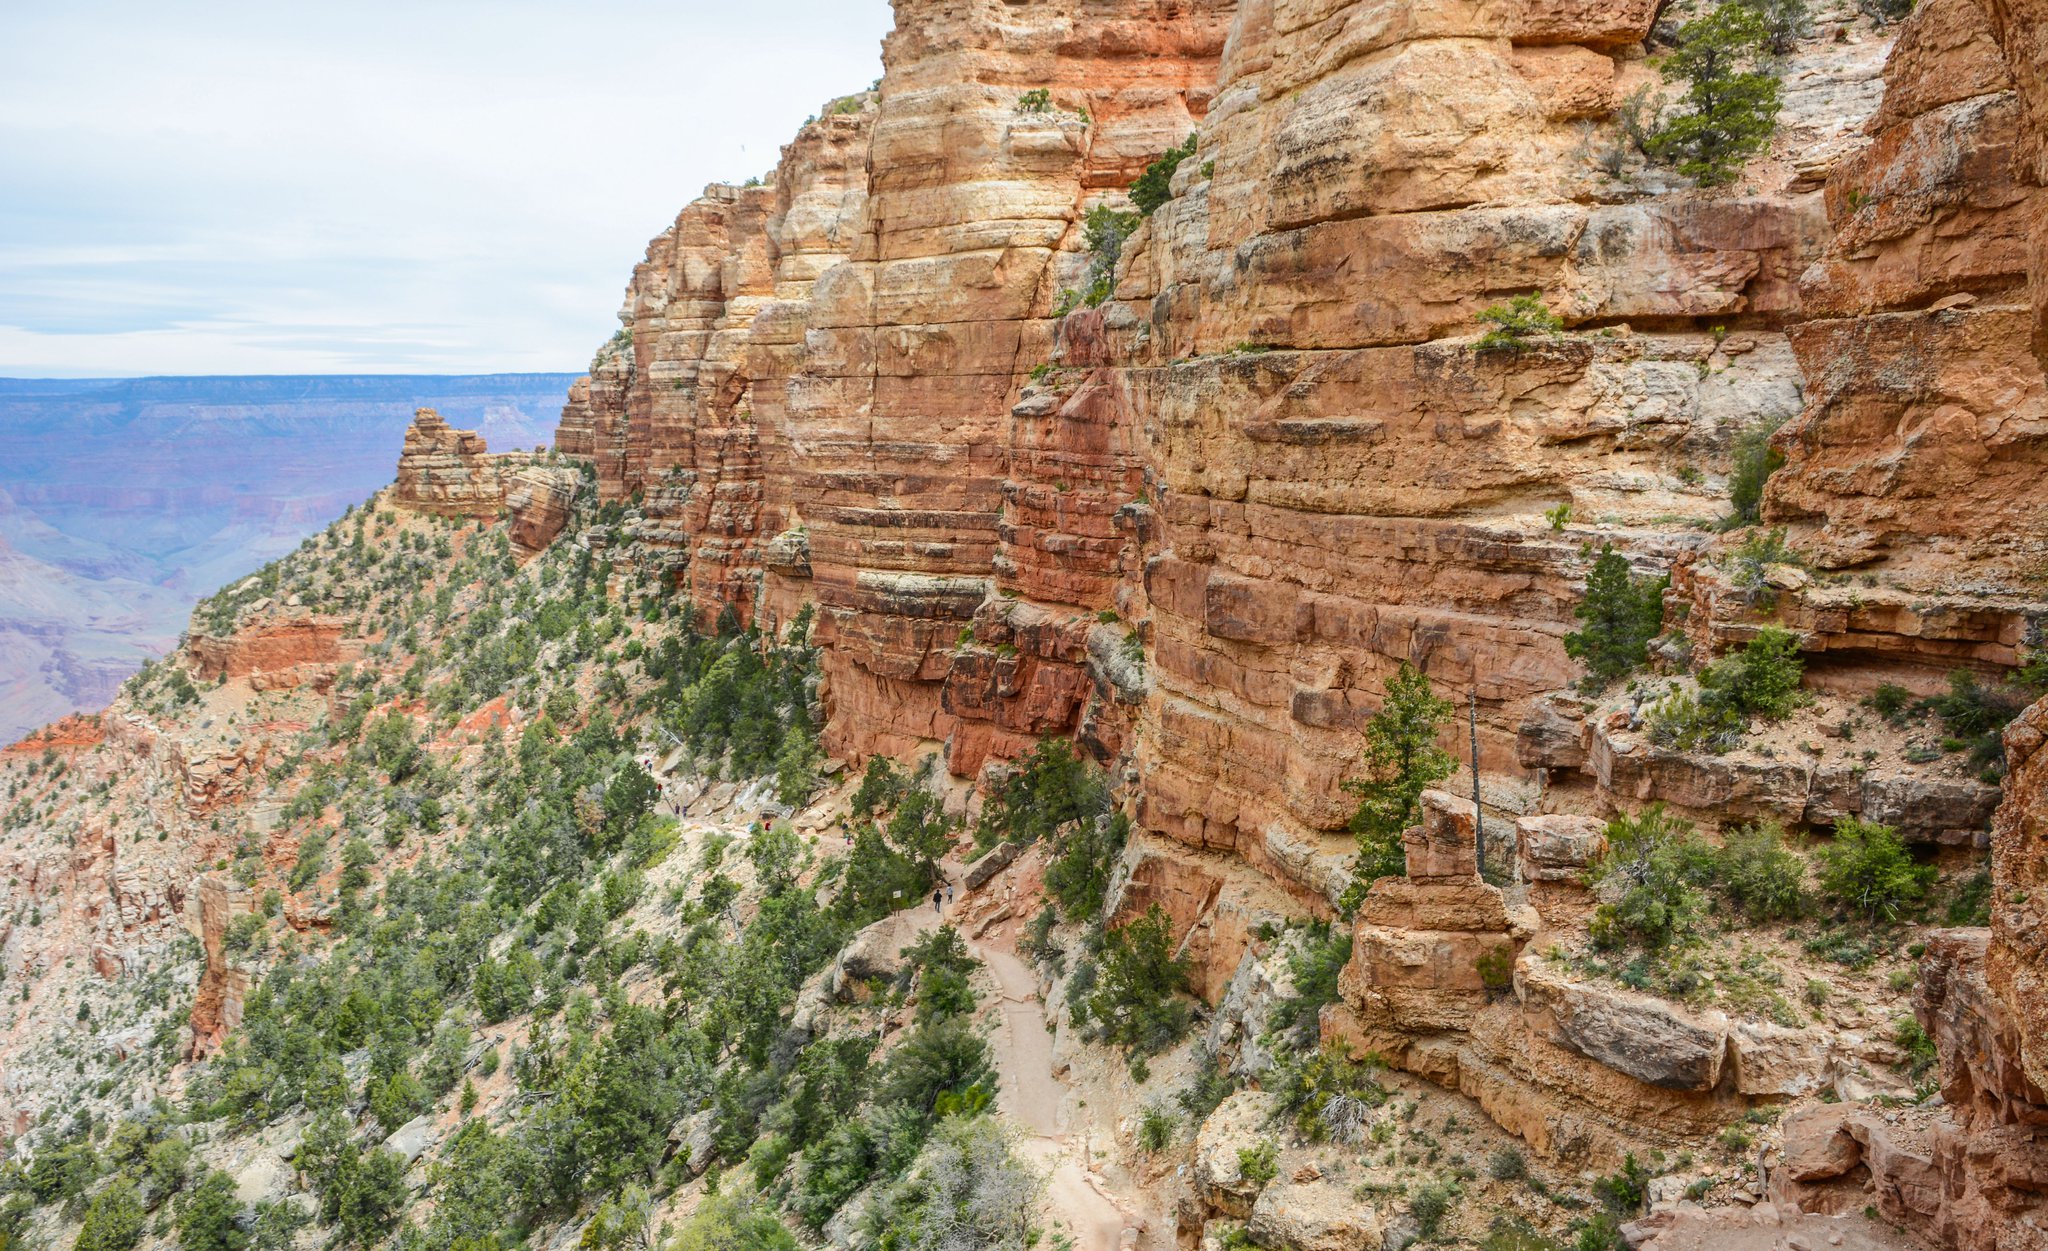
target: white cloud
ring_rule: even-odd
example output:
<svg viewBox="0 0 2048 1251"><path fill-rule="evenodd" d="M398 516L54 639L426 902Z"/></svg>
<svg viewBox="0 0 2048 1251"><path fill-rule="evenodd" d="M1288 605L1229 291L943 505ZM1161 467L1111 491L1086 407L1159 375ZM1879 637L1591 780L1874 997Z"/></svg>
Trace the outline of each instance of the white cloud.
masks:
<svg viewBox="0 0 2048 1251"><path fill-rule="evenodd" d="M880 73L878 41L889 23L887 0L606 0L577 4L515 0L357 0L333 6L73 0L63 5L0 8L0 374L577 370L610 331L620 292L644 246L705 183L765 172L801 121L833 96L863 87Z"/></svg>

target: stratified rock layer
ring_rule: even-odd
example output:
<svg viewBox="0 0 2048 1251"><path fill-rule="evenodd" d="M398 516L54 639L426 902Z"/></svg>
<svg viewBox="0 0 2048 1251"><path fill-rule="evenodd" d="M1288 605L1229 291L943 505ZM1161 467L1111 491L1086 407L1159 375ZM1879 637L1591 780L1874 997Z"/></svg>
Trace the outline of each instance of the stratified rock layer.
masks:
<svg viewBox="0 0 2048 1251"><path fill-rule="evenodd" d="M489 456L485 440L474 432L451 428L433 408L420 408L405 435L391 500L415 511L455 517L496 517L503 508L504 489L497 463Z"/></svg>
<svg viewBox="0 0 2048 1251"><path fill-rule="evenodd" d="M1889 680L1931 695L1951 669L2006 670L2038 639L2048 511L2043 117L2048 89L2032 0L1930 0L1898 27L1838 13L1792 56L1779 140L1733 187L1702 191L1642 163L1620 136L1622 102L1658 79L1645 51L1660 4L1579 0L1393 5L1364 0L901 1L877 89L830 104L762 186L711 188L649 246L612 339L570 395L557 444L627 508L622 558L662 572L700 607L774 624L815 603L833 751L854 758L941 748L953 774L986 779L1044 735L1071 735L1131 789L1140 826L1118 912L1161 903L1212 998L1224 994L1254 931L1218 863L1249 864L1301 909L1328 915L1342 892L1359 736L1403 662L1472 712L1484 814L1437 795L1410 851L1420 869L1367 897L1332 1032L1464 1091L1546 1153L1612 1155L1632 1140L1695 1138L1758 1104L1810 1095L1842 1065L1821 1033L1691 1012L1568 976L1527 949L1544 927L1581 924L1593 905L1579 879L1601 843L1596 813L1663 799L1697 816L1824 826L1856 814L1950 849L1981 843L1997 786L1827 758L1708 759L1649 747L1639 719L1565 693L1583 672L1564 650L1595 549L1610 542L1643 574L1671 574L1669 649L1702 660L1774 623L1798 632L1815 686L1858 696ZM1768 426L1786 457L1763 506L1811 567L1743 581L1740 535L1720 535L1737 435ZM1123 249L1105 299L1088 308L1083 218L1193 129L1197 148ZM1530 907L1513 907L1464 860L1473 816L1513 824ZM1566 333L1482 346L1474 317L1510 294L1539 293Z"/></svg>

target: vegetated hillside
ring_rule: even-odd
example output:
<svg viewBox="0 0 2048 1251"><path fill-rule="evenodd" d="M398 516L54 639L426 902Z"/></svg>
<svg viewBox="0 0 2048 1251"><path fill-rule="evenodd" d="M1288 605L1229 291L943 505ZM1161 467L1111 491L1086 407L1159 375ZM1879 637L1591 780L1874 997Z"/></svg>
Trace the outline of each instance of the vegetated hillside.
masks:
<svg viewBox="0 0 2048 1251"><path fill-rule="evenodd" d="M1403 8L1135 0L994 7L902 0L878 85L824 108L761 186L711 188L649 246L615 335L571 392L552 457L492 456L432 412L417 414L392 488L309 548L201 606L190 645L96 719L66 722L11 755L8 1071L18 1119L6 1218L29 1236L116 1250L151 1242L730 1247L1555 1248L2038 1247L2044 1212L2041 901L2043 413L2042 17L2031 3L1543 3Z"/></svg>
<svg viewBox="0 0 2048 1251"><path fill-rule="evenodd" d="M438 404L506 450L542 444L566 378L555 374L487 377L264 377L156 378L79 381L0 379L0 741L70 712L98 710L138 666L172 646L196 598L291 549L300 539L386 483L406 415L418 404Z"/></svg>
<svg viewBox="0 0 2048 1251"><path fill-rule="evenodd" d="M1053 738L973 802L929 760L872 758L856 776L818 754L825 705L806 611L775 636L698 616L687 597L608 558L633 506L598 503L591 476L573 492L555 541L530 558L512 541L521 521L434 517L387 491L284 558L200 605L189 650L143 671L100 718L70 720L6 756L11 981L4 1024L15 1147L0 1176L11 1237L95 1247L546 1244L728 1246L1118 1244L1127 1228L1162 1246L1190 1204L1218 1239L1468 1237L1539 1248L1547 1236L1605 1247L1657 1192L1710 1201L1744 1194L1789 1096L1926 1093L1932 1043L1906 1017L1922 920L1980 921L1987 889L1966 859L1939 883L1872 826L1809 859L1766 821L1714 845L1656 809L1612 822L1539 818L1496 876L1536 919L1513 918L1477 873L1468 806L1429 786L1452 766L1429 749L1361 789L1361 849L1420 816L1407 848L1365 863L1357 925L1309 916L1243 866L1196 859L1135 828L1110 775ZM1665 1094L1542 1134L1507 1104L1391 1068L1388 1030L1458 1019L1479 1038L1522 1016L1509 976L1584 1050ZM1472 962L1409 981L1404 1002L1342 989L1424 918ZM1369 758L1393 760L1433 738L1448 712L1417 673L1366 726ZM1206 905L1208 929L1246 928L1252 950L1215 986L1182 918ZM1541 928L1544 946L1512 975L1512 937ZM1881 698L1872 719L1946 718ZM1711 941L1716 910L1740 943ZM1832 1078L1815 1057L1845 1047Z"/></svg>

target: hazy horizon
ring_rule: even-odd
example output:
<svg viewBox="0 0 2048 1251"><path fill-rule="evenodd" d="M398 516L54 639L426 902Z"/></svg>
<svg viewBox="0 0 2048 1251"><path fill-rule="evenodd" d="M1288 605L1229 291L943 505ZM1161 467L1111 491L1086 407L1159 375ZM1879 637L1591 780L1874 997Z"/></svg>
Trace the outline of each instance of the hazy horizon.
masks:
<svg viewBox="0 0 2048 1251"><path fill-rule="evenodd" d="M495 452L547 443L573 373L552 371L493 374L318 374L155 376L136 378L0 378L0 744L70 711L97 711L142 662L169 649L197 600L275 559L392 480L405 429L416 406L436 406L457 427L478 429Z"/></svg>

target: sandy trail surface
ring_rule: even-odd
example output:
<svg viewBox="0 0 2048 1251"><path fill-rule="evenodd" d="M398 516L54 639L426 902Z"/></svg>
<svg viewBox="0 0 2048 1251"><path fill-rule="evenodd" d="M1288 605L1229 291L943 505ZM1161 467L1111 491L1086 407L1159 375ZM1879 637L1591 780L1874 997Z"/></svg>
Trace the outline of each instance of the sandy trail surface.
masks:
<svg viewBox="0 0 2048 1251"><path fill-rule="evenodd" d="M1047 1210L1056 1231L1063 1226L1077 1251L1117 1251L1131 1222L1086 1167L1087 1131L1077 1136L1070 1131L1067 1087L1053 1072L1052 1041L1036 991L1036 979L1013 950L971 943L972 952L989 967L1000 990L1000 1021L991 1043L1001 1083L997 1099L998 1109L1029 1133L1020 1148L1048 1177Z"/></svg>

